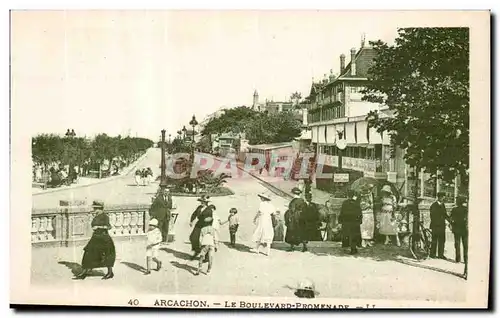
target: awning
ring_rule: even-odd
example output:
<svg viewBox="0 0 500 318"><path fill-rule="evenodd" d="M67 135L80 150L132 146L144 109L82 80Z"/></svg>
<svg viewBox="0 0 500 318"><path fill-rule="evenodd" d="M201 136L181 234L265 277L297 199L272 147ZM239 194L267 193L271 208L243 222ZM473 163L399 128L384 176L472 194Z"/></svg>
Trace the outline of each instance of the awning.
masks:
<svg viewBox="0 0 500 318"><path fill-rule="evenodd" d="M312 138L311 138L313 143L318 143L318 133L316 125L315 127L314 125L311 129L311 134Z"/></svg>
<svg viewBox="0 0 500 318"><path fill-rule="evenodd" d="M318 135L319 143L322 144L326 143L325 136L326 126L318 126Z"/></svg>
<svg viewBox="0 0 500 318"><path fill-rule="evenodd" d="M336 126L334 125L328 125L327 128L327 134L326 143L331 144L335 144L336 140L337 133L336 130Z"/></svg>
<svg viewBox="0 0 500 318"><path fill-rule="evenodd" d="M345 128L345 138L347 143L350 144L354 144L356 143L355 132L355 123L346 123Z"/></svg>
<svg viewBox="0 0 500 318"><path fill-rule="evenodd" d="M370 129L369 127L369 143L372 144L382 144L382 137L381 133L378 133L376 129L376 128L371 127Z"/></svg>
<svg viewBox="0 0 500 318"><path fill-rule="evenodd" d="M357 138L357 143L360 144L368 144L368 124L366 121L356 122Z"/></svg>
<svg viewBox="0 0 500 318"><path fill-rule="evenodd" d="M389 133L385 131L382 134L382 144L385 145L390 145L391 143L391 137Z"/></svg>
<svg viewBox="0 0 500 318"><path fill-rule="evenodd" d="M295 139L302 140L308 140L312 139L311 133L313 132L310 130L304 130L301 132L301 136Z"/></svg>

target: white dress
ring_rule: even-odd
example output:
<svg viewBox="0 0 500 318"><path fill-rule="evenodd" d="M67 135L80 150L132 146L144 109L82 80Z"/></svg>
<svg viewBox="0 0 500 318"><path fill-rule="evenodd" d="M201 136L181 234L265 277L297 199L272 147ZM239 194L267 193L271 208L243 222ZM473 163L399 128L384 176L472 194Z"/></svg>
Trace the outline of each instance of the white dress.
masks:
<svg viewBox="0 0 500 318"><path fill-rule="evenodd" d="M276 212L276 208L268 201L262 201L259 206L259 210L256 216L256 228L254 232L252 237L252 241L261 244L265 243L269 244L272 243L274 236L274 229L272 223L272 215Z"/></svg>
<svg viewBox="0 0 500 318"><path fill-rule="evenodd" d="M219 233L220 223L220 219L218 215L214 210L212 213L212 215L213 221L212 226L214 230L214 238L216 245L219 241Z"/></svg>

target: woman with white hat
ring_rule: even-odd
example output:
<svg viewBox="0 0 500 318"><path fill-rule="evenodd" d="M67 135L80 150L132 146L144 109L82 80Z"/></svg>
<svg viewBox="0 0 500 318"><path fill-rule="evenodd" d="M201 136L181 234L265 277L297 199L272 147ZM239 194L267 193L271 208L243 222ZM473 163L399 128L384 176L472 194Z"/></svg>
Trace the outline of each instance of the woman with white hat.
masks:
<svg viewBox="0 0 500 318"><path fill-rule="evenodd" d="M395 236L396 240L397 246L400 246L400 243L398 233L398 227L395 212L397 201L395 196L392 192L390 185L387 184L382 187L381 192L381 201L382 205L380 213L379 222L379 233L385 236L385 245L389 244L391 236Z"/></svg>
<svg viewBox="0 0 500 318"><path fill-rule="evenodd" d="M276 213L276 209L271 202L271 198L266 194L262 193L258 195L260 197L261 201L259 208L259 210L255 216L254 221L256 228L253 234L252 238L256 245L255 252L259 254L261 245L266 245L267 251L267 256L271 255L270 254L271 244L273 240L274 236L274 230L272 222L272 216Z"/></svg>

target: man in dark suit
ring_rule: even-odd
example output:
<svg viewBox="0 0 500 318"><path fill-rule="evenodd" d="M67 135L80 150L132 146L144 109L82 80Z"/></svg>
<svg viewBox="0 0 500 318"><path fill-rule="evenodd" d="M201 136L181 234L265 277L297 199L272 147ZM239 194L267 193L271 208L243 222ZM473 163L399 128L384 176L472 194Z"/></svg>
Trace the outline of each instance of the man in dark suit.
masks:
<svg viewBox="0 0 500 318"><path fill-rule="evenodd" d="M459 263L461 260L461 255L460 251L462 242L463 247L464 257L464 263L466 263L468 258L468 210L466 206L465 207L466 199L463 197L457 197L456 202L457 206L452 209L450 218L452 227L452 231L454 235L455 255L455 262Z"/></svg>
<svg viewBox="0 0 500 318"><path fill-rule="evenodd" d="M342 234L344 237L348 237L349 245L351 250L350 253L352 255L357 253L357 249L358 239L360 236L360 226L362 222L362 211L359 202L358 202L354 191L348 189L348 199L343 202L338 219L339 223L342 224Z"/></svg>
<svg viewBox="0 0 500 318"><path fill-rule="evenodd" d="M430 228L432 232L432 238L430 256L432 258L436 258L436 249L437 251L437 257L441 259L446 259L444 255L445 238L446 226L446 221L448 217L446 209L444 202L445 195L442 191L437 194L437 199L430 207L430 216L431 220L430 224Z"/></svg>
<svg viewBox="0 0 500 318"><path fill-rule="evenodd" d="M150 209L150 213L151 217L158 220L158 226L162 233L162 242L167 242L168 236L169 224L171 215L172 203L172 198L169 189L165 188L160 188L158 195L153 202Z"/></svg>

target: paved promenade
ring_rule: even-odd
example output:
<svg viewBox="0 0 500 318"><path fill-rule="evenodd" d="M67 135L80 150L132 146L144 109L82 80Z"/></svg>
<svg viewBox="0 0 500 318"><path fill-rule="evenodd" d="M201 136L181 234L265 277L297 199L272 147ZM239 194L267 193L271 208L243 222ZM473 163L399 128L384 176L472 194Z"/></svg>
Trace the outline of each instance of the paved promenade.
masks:
<svg viewBox="0 0 500 318"><path fill-rule="evenodd" d="M188 240L190 231L189 218L197 203L196 198L179 197L174 198L179 214L176 226L176 241L165 246L159 254L164 266L160 272L154 272L149 276L143 276L145 261L145 242L140 240L116 242L117 254L114 280L103 281L98 277L90 277L83 281L72 281L72 271L78 271L83 247L61 248L32 248L32 283L38 285L49 285L73 292L83 291L87 287L115 288L138 293L238 295L273 296L293 297L293 288L299 279L307 277L315 281L320 297L356 298L445 301L464 300L466 281L456 276L462 271L463 264L455 264L441 260L434 260L442 269L428 269L406 264L411 261L404 257L407 251L391 246L382 246L361 250L358 256L347 255L337 243L321 246L311 247L309 252L286 252L282 243L273 250L270 256L260 255L251 252L251 237L254 226L252 221L258 208L259 200L255 193L269 190L258 179L248 177L230 179L227 185L236 193L232 196L213 198L212 202L217 206L217 211L222 219L226 218L231 207L238 207L241 225L237 237L238 246L235 250L224 245L230 240L227 226L221 227L221 247L216 254L213 271L208 275L193 276L193 271L197 265L197 261L190 261L190 247ZM133 187L133 175L109 184L95 185L72 195L77 199L82 195L91 199L100 198L106 202L125 200L136 203L138 199L147 201L156 189L157 183L147 187ZM152 151L145 160L142 166L158 167L160 153ZM273 203L283 211L287 200L273 195ZM67 199L69 194L57 194ZM54 195L52 201L62 199Z"/></svg>
<svg viewBox="0 0 500 318"><path fill-rule="evenodd" d="M58 191L52 192L42 193L32 196L32 206L41 209L54 207L58 206L60 200L86 200L90 202L97 199L102 200L109 204L145 203L147 204L151 203L151 198L156 192L159 183L152 183L148 186L136 186L134 178L134 173L136 169L141 169L147 167L151 167L154 173L155 178L160 174L159 161L160 163L161 150L157 148L150 148L145 157L138 162L135 169L131 169L125 175L114 177L110 180L103 179L94 184L82 187L80 186L73 187Z"/></svg>

